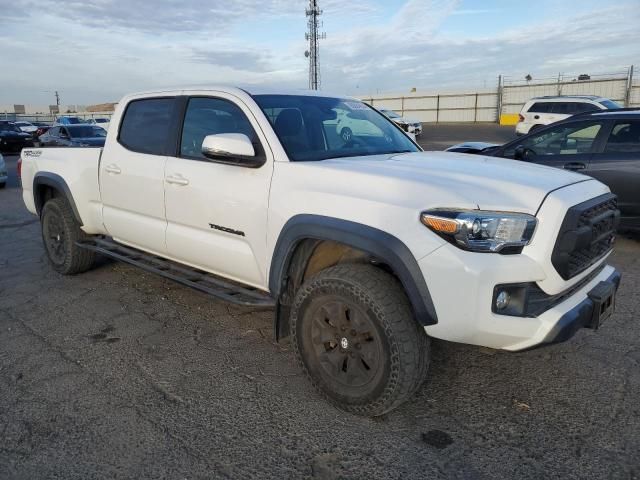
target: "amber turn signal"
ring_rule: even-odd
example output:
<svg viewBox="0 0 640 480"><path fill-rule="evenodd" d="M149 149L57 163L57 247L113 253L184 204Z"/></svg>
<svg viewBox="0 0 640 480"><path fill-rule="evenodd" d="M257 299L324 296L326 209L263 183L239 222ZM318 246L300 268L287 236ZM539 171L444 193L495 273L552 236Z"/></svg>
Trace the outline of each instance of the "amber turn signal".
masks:
<svg viewBox="0 0 640 480"><path fill-rule="evenodd" d="M422 223L434 231L439 233L448 234L453 234L457 233L459 228L459 224L456 220L444 218L426 214L422 214L421 219Z"/></svg>

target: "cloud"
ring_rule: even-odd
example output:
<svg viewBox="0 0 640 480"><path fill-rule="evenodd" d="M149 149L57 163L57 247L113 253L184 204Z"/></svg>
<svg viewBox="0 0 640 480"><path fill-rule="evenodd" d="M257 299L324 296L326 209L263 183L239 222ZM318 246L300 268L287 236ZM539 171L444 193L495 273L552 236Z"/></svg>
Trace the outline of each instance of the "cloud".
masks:
<svg viewBox="0 0 640 480"><path fill-rule="evenodd" d="M487 79L494 84L499 74L524 75L528 72L538 76L578 69L589 73L619 71L640 58L640 44L631 40L637 37L637 26L640 19L640 9L629 9L628 5L606 8L562 18L515 28L488 36L450 37L438 31L440 23L455 11L458 2L432 2L427 6L424 2L410 1L389 23L389 27L380 29L364 28L350 32L346 39L327 41L323 54L323 84L328 88L350 88L352 93L369 94L377 90L392 92L406 91L411 87L437 88L442 91L457 88L474 88ZM437 15L425 19L424 11L439 11Z"/></svg>
<svg viewBox="0 0 640 480"><path fill-rule="evenodd" d="M195 61L211 65L224 66L237 70L254 71L262 72L266 71L275 70L270 63L271 56L267 53L263 51L235 50L201 49L196 48L192 52L192 57Z"/></svg>
<svg viewBox="0 0 640 480"><path fill-rule="evenodd" d="M307 47L304 38L306 0L184 0L180 3L169 0L139 0L134 3L121 0L0 0L0 22L5 21L0 33L3 50L3 64L12 65L12 74L0 78L1 103L29 103L48 96L44 91L61 90L69 103L96 103L113 100L127 92L171 85L213 83L266 83L303 88L307 85L307 61L302 54ZM547 21L533 23L520 18L517 27L488 35L468 34L447 35L444 24L453 15L464 15L465 21L474 22L471 12L460 8L461 0L407 0L393 9L381 0L320 0L329 37L321 42L321 73L323 89L341 93L366 95L376 90L399 93L413 87L443 90L474 88L486 81L494 84L498 74L546 76L562 73L596 73L619 69L640 59L640 44L636 42L640 11L629 3L559 16L547 11Z"/></svg>

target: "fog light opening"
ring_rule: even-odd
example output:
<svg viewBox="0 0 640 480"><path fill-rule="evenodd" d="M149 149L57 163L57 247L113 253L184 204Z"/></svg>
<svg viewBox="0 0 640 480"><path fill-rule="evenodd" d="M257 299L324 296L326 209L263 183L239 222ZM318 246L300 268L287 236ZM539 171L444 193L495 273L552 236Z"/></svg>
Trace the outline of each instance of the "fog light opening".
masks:
<svg viewBox="0 0 640 480"><path fill-rule="evenodd" d="M506 290L502 290L497 294L496 298L495 305L498 310L504 310L509 304L511 298L509 294Z"/></svg>

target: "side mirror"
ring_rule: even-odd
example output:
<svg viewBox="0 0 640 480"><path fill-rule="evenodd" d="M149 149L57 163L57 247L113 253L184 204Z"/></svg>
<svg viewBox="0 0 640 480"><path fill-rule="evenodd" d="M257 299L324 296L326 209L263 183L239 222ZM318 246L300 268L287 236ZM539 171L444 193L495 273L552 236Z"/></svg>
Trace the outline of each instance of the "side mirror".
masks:
<svg viewBox="0 0 640 480"><path fill-rule="evenodd" d="M514 153L514 159L519 160L527 160L529 155L528 150L522 145L518 145L515 150Z"/></svg>
<svg viewBox="0 0 640 480"><path fill-rule="evenodd" d="M255 150L250 140L246 135L238 133L225 133L208 135L204 138L201 150L204 156L216 162L245 166L255 168L261 166L264 162L265 158L256 156Z"/></svg>

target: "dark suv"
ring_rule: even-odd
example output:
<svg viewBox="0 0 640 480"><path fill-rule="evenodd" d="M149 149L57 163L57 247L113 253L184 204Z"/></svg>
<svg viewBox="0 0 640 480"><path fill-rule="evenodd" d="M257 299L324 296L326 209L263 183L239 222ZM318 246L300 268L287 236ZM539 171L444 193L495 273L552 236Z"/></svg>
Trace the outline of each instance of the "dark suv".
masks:
<svg viewBox="0 0 640 480"><path fill-rule="evenodd" d="M618 198L618 206L621 212L621 227L640 230L640 108L636 109L623 109L584 113L539 129L502 146L489 144L473 143L455 145L447 150L453 151L503 157L577 171L595 178L606 184Z"/></svg>

